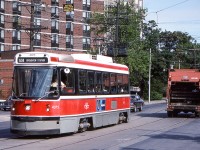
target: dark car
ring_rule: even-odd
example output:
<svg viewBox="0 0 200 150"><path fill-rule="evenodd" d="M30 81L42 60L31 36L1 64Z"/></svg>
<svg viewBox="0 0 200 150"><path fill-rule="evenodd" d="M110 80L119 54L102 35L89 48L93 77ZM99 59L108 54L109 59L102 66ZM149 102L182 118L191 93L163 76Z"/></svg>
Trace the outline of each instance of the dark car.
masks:
<svg viewBox="0 0 200 150"><path fill-rule="evenodd" d="M131 100L130 108L132 112L136 112L137 110L142 111L144 103L144 100L142 99L141 98L139 95L131 95L131 99L130 102Z"/></svg>
<svg viewBox="0 0 200 150"><path fill-rule="evenodd" d="M11 105L12 101L11 102L11 97L9 97L6 101L2 102L1 101L0 108L2 110L6 110L4 111L9 110L11 109Z"/></svg>

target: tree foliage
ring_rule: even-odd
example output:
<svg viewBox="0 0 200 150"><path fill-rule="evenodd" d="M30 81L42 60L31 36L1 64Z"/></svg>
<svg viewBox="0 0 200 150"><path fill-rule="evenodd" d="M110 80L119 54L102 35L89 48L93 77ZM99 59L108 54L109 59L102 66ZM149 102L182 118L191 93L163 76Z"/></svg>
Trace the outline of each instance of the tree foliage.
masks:
<svg viewBox="0 0 200 150"><path fill-rule="evenodd" d="M93 31L97 37L100 36L105 35L104 40L105 49L109 46L117 47L116 44L125 44L127 49L127 57L114 57L115 61L126 65L129 67L130 75L130 85L138 86L142 89L141 93L144 98L147 98L148 92L149 67L150 51L151 48L151 60L152 58L151 67L151 99L161 98L167 83L168 70L171 66L185 68L191 68L195 63L197 67L197 65L200 60L200 56L197 51L193 50L200 48L200 45L196 43L194 39L188 33L184 33L179 31L170 32L172 31L161 31L154 20L149 21L145 24L144 22L146 10L139 9L134 9L134 2L128 5L124 5L124 3L120 3L114 6L109 7L107 12L106 10L104 14L94 13L92 16L92 24L96 26Z"/></svg>

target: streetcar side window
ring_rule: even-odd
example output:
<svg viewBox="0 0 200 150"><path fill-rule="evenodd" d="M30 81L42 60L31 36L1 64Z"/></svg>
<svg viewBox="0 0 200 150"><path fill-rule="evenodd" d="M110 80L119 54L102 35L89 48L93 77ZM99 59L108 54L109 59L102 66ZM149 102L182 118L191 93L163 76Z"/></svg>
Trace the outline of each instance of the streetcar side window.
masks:
<svg viewBox="0 0 200 150"><path fill-rule="evenodd" d="M124 93L128 94L129 92L129 76L127 75L123 75L123 83L122 81L123 85L122 83L123 93Z"/></svg>
<svg viewBox="0 0 200 150"><path fill-rule="evenodd" d="M64 85L63 89L62 87L61 90L61 94L63 95L74 94L75 90L75 76L74 69L64 68L62 68L61 71L61 78L60 76L61 80L61 88L63 83Z"/></svg>
<svg viewBox="0 0 200 150"><path fill-rule="evenodd" d="M129 84L128 80L129 82L128 78L128 75L118 74L117 75L117 81L118 87L117 85L118 92L119 94L126 93L127 94L129 90L128 89L128 84L129 86L128 82Z"/></svg>
<svg viewBox="0 0 200 150"><path fill-rule="evenodd" d="M58 88L58 79L56 70L54 70L52 77L52 81L50 90L52 91L53 90L57 90Z"/></svg>
<svg viewBox="0 0 200 150"><path fill-rule="evenodd" d="M79 93L82 94L86 94L86 89L87 85L86 87L87 83L87 71L85 70L79 70L78 77L78 81Z"/></svg>
<svg viewBox="0 0 200 150"><path fill-rule="evenodd" d="M103 90L103 94L104 92L106 94L110 92L110 80L109 73L103 73L103 82L102 80L103 86L102 84L103 88L102 86Z"/></svg>
<svg viewBox="0 0 200 150"><path fill-rule="evenodd" d="M98 94L102 93L102 72L96 72L96 77L95 75L96 79L96 83L95 92Z"/></svg>
<svg viewBox="0 0 200 150"><path fill-rule="evenodd" d="M95 89L94 84L94 71L88 71L87 75L88 83L87 81L88 88L87 86L88 93L94 93L95 92L94 89Z"/></svg>
<svg viewBox="0 0 200 150"><path fill-rule="evenodd" d="M122 94L128 94L129 82L129 76L125 74L110 73L108 72L95 71L79 69L78 72L78 78L77 82L78 88L78 93L81 94Z"/></svg>
<svg viewBox="0 0 200 150"><path fill-rule="evenodd" d="M111 76L110 82L111 90L111 94L116 94L117 92L117 85L116 74L115 73L111 73L110 77Z"/></svg>
<svg viewBox="0 0 200 150"><path fill-rule="evenodd" d="M124 93L123 84L123 75L121 74L117 74L117 93L118 93L121 94L119 93Z"/></svg>

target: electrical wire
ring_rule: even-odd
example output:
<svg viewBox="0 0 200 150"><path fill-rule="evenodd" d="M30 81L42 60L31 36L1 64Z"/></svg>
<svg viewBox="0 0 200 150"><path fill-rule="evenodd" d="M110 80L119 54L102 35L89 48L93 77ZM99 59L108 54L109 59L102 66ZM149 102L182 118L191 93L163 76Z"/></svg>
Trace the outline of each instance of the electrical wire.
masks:
<svg viewBox="0 0 200 150"><path fill-rule="evenodd" d="M160 22L157 24L172 24L181 23L184 24L182 23L187 24L199 24L200 22L200 20L189 20L187 21L180 21L166 22Z"/></svg>
<svg viewBox="0 0 200 150"><path fill-rule="evenodd" d="M180 5L188 1L191 1L189 0L184 0L184 1L177 3L173 5L167 7L159 10L155 12L150 12L153 13L158 13L165 10L172 8L178 5ZM150 13L149 12L149 14L150 14Z"/></svg>

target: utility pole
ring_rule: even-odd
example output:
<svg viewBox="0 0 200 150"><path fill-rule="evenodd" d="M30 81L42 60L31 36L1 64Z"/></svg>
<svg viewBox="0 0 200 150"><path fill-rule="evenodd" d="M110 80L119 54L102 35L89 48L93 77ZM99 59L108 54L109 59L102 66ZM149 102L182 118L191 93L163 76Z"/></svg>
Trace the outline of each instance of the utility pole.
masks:
<svg viewBox="0 0 200 150"><path fill-rule="evenodd" d="M47 29L47 27L35 26L34 21L34 19L35 7L39 7L44 8L47 6L45 4L40 2L41 1L37 1L37 3L36 5L34 0L31 0L31 4L27 3L23 3L23 5L20 1L18 5L18 6L22 6L26 7L27 10L30 14L30 27L28 28L22 28L21 26L21 29L23 29L27 31L29 31L30 41L30 51L34 51L34 37L35 33L42 29ZM30 9L27 8L27 6L30 6ZM41 3L38 3L39 2Z"/></svg>
<svg viewBox="0 0 200 150"><path fill-rule="evenodd" d="M34 43L34 0L31 0L31 9L30 16L31 14L30 25L30 51L31 51L35 50L33 49Z"/></svg>
<svg viewBox="0 0 200 150"><path fill-rule="evenodd" d="M110 5L108 8L107 16L108 16L107 20L107 24L109 31L112 35L112 42L105 43L107 44L107 54L108 56L112 56L114 61L116 61L116 57L127 57L127 42L124 40L126 32L122 27L124 25L128 25L128 5L124 5L122 1L120 0L114 0L115 4L114 5ZM126 15L126 17L123 16ZM122 32L123 31L125 32Z"/></svg>
<svg viewBox="0 0 200 150"><path fill-rule="evenodd" d="M114 61L116 56L117 56L118 50L119 35L119 10L120 0L117 0L117 3L116 10L117 8L116 13L116 23L115 21L116 25L115 23L116 28L115 35L114 46L114 50L113 48L114 52L113 51L114 55Z"/></svg>
<svg viewBox="0 0 200 150"><path fill-rule="evenodd" d="M149 94L147 95L149 95L148 99L150 104L151 100L150 101L151 96L151 49L150 47L149 58L149 82L148 80L149 84L148 82L149 90Z"/></svg>

